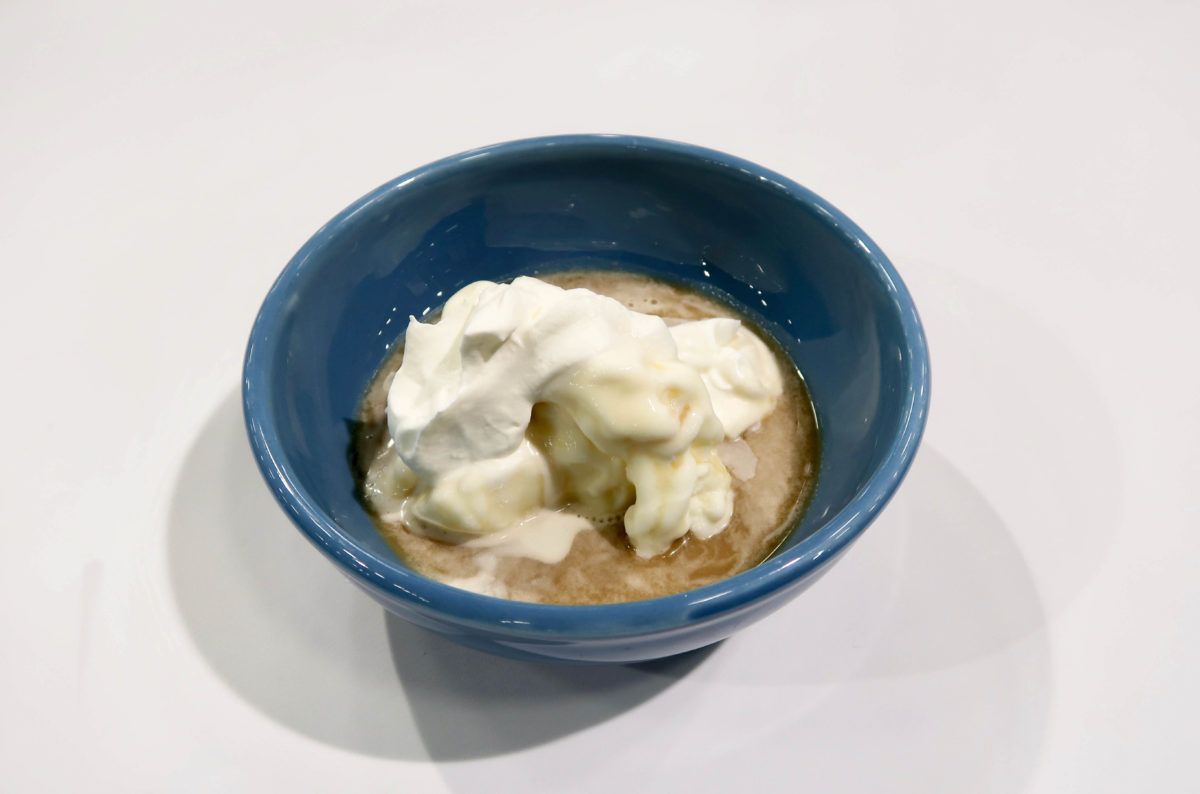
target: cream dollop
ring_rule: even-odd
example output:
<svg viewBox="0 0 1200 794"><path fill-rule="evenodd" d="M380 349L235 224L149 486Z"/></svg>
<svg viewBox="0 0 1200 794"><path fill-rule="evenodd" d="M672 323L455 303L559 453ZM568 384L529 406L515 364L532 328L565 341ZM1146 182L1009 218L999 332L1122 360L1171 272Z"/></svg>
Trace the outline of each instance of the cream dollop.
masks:
<svg viewBox="0 0 1200 794"><path fill-rule="evenodd" d="M639 556L656 556L689 531L703 539L728 526L733 500L730 475L717 453L718 444L741 435L773 409L783 387L773 354L735 319L702 320L668 326L661 318L627 309L618 302L585 289L564 289L524 276L507 285L476 281L449 298L436 324L409 320L403 362L390 387L387 403L388 424L398 459L389 482L395 496L402 497L406 523L477 537L513 533L520 525L541 526L546 513L564 509L596 520L623 515L626 534Z"/></svg>
<svg viewBox="0 0 1200 794"><path fill-rule="evenodd" d="M700 375L709 393L715 413L722 424L727 438L732 439L740 436L760 421L773 409L782 391L782 378L773 355L761 340L738 321L730 318L715 318L674 325L669 329L677 345L679 360L695 369Z"/></svg>

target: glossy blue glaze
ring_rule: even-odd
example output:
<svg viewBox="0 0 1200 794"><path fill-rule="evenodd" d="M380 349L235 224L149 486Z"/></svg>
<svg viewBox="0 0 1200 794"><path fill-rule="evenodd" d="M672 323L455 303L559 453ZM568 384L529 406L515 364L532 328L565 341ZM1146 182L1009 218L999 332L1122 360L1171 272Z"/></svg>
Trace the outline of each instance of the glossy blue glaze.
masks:
<svg viewBox="0 0 1200 794"><path fill-rule="evenodd" d="M244 365L244 405L248 434L261 469L276 497L298 527L360 587L397 615L471 646L519 658L625 662L671 655L712 643L774 610L811 584L871 522L894 492L913 458L924 426L929 398L928 354L918 315L898 275L878 247L847 217L799 184L744 160L686 144L625 136L562 136L501 144L449 157L400 177L360 199L319 230L294 257L269 291L252 331ZM678 595L627 604L575 607L515 603L451 588L415 574L394 556L356 500L348 458L349 425L365 386L410 315L421 315L468 282L570 267L614 267L657 274L725 295L737 301L786 347L806 377L818 412L823 452L818 488L808 512L779 552L752 570L711 586Z"/></svg>

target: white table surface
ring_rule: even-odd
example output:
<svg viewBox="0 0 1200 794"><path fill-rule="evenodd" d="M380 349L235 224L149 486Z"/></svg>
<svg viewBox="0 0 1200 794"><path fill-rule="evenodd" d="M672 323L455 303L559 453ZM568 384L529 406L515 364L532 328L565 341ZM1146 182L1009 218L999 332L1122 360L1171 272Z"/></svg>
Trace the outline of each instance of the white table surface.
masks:
<svg viewBox="0 0 1200 794"><path fill-rule="evenodd" d="M13 0L0 4L0 204L4 532L0 580L0 791L478 791L1167 792L1200 790L1200 573L1197 211L1200 207L1200 7L1195 2L751 3L59 3ZM724 643L681 660L634 667L576 668L521 664L471 652L389 618L312 550L275 507L252 464L241 424L238 385L243 346L260 299L291 254L333 213L381 182L442 155L509 138L579 131L626 132L684 140L739 154L798 179L854 217L895 261L921 308L933 352L933 408L923 447L897 499L835 570L788 607Z"/></svg>

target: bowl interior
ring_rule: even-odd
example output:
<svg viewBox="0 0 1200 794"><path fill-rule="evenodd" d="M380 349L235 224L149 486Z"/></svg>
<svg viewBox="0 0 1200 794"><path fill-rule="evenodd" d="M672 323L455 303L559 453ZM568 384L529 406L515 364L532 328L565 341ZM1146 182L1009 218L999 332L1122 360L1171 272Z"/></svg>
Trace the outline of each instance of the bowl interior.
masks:
<svg viewBox="0 0 1200 794"><path fill-rule="evenodd" d="M688 146L620 145L593 140L565 146L545 143L495 147L442 162L378 189L330 222L297 255L266 301L259 326L276 330L256 338L253 351L265 365L264 396L278 433L273 453L292 470L296 484L365 550L401 567L357 501L347 457L351 424L366 384L411 315L421 316L468 282L571 267L616 267L661 275L732 297L784 345L804 374L817 408L823 452L818 488L807 513L779 554L803 541L862 492L891 449L911 400L911 345L897 286L873 258L871 244L852 224L803 188L740 161L702 156Z"/></svg>

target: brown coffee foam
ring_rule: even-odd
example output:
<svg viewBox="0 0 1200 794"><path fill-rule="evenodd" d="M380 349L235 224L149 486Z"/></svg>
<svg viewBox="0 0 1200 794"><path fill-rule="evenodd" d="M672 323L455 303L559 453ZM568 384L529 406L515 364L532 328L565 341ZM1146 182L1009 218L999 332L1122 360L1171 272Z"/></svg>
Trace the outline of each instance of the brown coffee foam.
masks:
<svg viewBox="0 0 1200 794"><path fill-rule="evenodd" d="M639 558L629 547L618 523L579 533L566 559L554 566L526 558L502 557L496 565L496 576L512 599L563 604L597 604L653 598L704 586L749 569L769 556L779 546L812 494L819 451L815 415L807 390L792 364L767 335L758 332L775 353L784 376L784 392L774 411L743 436L758 460L755 476L746 482L734 479L734 512L728 528L706 541L686 535L667 553L651 559ZM377 372L365 395L354 435L352 456L360 494L378 528L401 559L415 571L439 580L467 579L479 572L478 550L444 543L410 532L400 523L382 521L362 489L366 465L390 447L386 426L387 389L402 360L402 346L398 344ZM734 316L754 330L755 326L731 307L693 291L639 275L612 271L571 271L537 276L563 288L582 287L612 297L633 310L684 320Z"/></svg>

